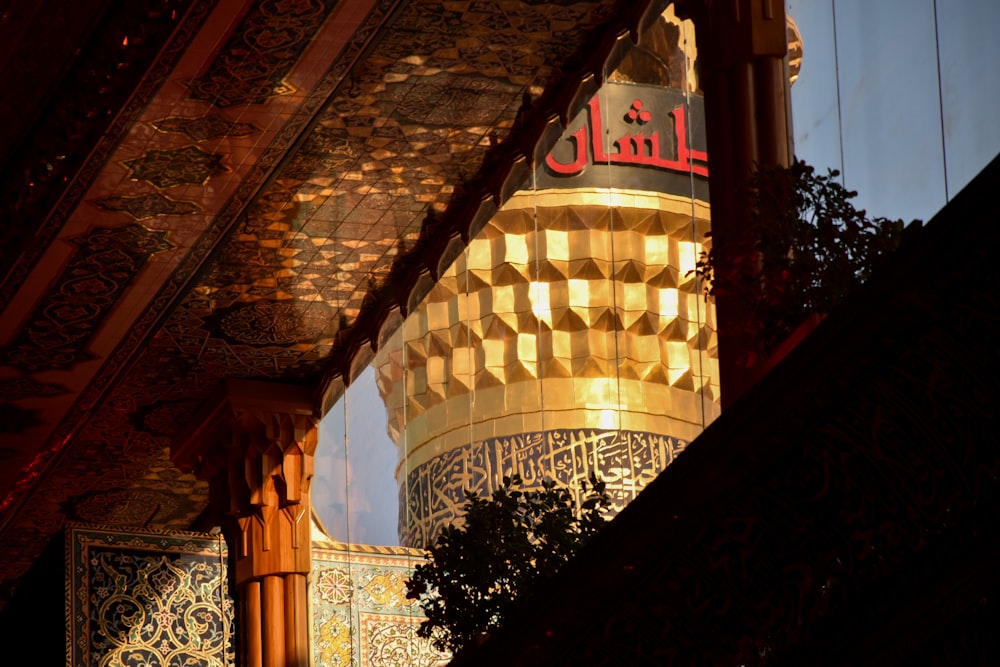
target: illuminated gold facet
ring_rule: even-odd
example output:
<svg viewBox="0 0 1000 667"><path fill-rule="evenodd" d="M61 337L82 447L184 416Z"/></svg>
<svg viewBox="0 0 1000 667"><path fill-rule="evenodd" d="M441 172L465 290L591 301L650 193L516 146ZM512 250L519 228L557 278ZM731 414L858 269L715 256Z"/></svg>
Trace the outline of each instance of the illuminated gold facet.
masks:
<svg viewBox="0 0 1000 667"><path fill-rule="evenodd" d="M598 429L668 435L686 443L719 413L714 305L705 302L694 268L708 224L708 205L678 196L613 191L553 190L515 196L485 227L409 317L386 349L405 350L405 354L385 352L379 354L379 385L387 405L391 431L406 445L398 478L447 453L495 438L562 429ZM624 458L609 465L618 483L638 490L655 472L642 469L640 452L634 462ZM659 451L660 460L669 462L679 449Z"/></svg>

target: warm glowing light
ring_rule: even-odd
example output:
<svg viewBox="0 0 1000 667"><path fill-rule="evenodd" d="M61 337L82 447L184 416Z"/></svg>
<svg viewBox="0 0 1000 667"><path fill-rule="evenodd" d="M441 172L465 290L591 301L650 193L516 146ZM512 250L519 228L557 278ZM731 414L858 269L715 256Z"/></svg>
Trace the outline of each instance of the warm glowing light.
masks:
<svg viewBox="0 0 1000 667"><path fill-rule="evenodd" d="M649 235L644 240L645 260L647 264L669 264L669 245L668 237L659 235Z"/></svg>
<svg viewBox="0 0 1000 667"><path fill-rule="evenodd" d="M527 242L527 237L523 235L517 235L511 234L504 237L505 249L505 260L510 263L523 265L528 263L529 257Z"/></svg>
<svg viewBox="0 0 1000 667"><path fill-rule="evenodd" d="M659 303L659 314L661 317L674 318L678 316L679 312L679 291L675 288L659 289L660 296Z"/></svg>
<svg viewBox="0 0 1000 667"><path fill-rule="evenodd" d="M533 334L522 334L517 335L517 354L518 358L522 363L527 362L533 362L537 361L537 337Z"/></svg>
<svg viewBox="0 0 1000 667"><path fill-rule="evenodd" d="M677 242L679 254L678 260L679 266L679 274L682 278L690 272L695 270L700 250L700 244L692 242L682 242Z"/></svg>
<svg viewBox="0 0 1000 667"><path fill-rule="evenodd" d="M578 279L568 279L569 306L574 307L586 307L590 306L590 281Z"/></svg>
<svg viewBox="0 0 1000 667"><path fill-rule="evenodd" d="M547 323L551 323L550 288L549 283L539 282L530 282L530 290L532 306L532 311L536 318Z"/></svg>

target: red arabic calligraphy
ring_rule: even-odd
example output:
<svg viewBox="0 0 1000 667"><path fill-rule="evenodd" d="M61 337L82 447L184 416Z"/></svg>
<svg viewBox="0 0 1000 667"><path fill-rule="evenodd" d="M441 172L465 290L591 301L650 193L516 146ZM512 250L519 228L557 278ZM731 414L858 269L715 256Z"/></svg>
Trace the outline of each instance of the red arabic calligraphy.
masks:
<svg viewBox="0 0 1000 667"><path fill-rule="evenodd" d="M603 122L599 98L595 96L589 103L589 121L566 138L574 144L574 160L568 163L559 162L550 151L546 159L547 166L555 173L569 176L581 173L588 162L588 150L594 164L615 164L647 166L708 177L707 152L691 149L687 143L685 110L681 105L669 112L674 120L674 131L677 142L677 157L672 159L661 156L661 143L659 130L647 135L642 131L634 134L628 132L611 143L618 151L609 153L605 150ZM634 100L628 116L630 120L637 120L641 126L652 117L648 111L642 111L642 101Z"/></svg>

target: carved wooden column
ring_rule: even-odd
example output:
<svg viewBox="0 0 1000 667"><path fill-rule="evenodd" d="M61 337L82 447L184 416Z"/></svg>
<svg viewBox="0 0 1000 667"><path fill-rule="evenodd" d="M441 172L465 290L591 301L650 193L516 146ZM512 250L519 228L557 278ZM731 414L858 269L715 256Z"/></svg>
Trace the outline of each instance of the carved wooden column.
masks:
<svg viewBox="0 0 1000 667"><path fill-rule="evenodd" d="M310 485L317 434L309 392L301 387L246 381L230 381L224 396L195 421L195 425L175 441L173 459L178 466L192 470L210 482L213 507L218 513L235 560L235 582L238 595L241 663L250 667L306 667L309 663L306 581L310 568Z"/></svg>
<svg viewBox="0 0 1000 667"><path fill-rule="evenodd" d="M710 159L710 194L712 210L712 243L720 266L728 265L742 234L746 233L749 208L745 196L751 174L760 166L788 166L791 156L789 99L789 83L785 60L787 49L786 19L783 0L684 0L677 2L678 14L694 19L705 106L707 140ZM720 295L717 299L720 375L723 410L741 395L755 379L757 370L746 363L746 351L754 349L753 341L749 340L745 324L752 315L751 304Z"/></svg>

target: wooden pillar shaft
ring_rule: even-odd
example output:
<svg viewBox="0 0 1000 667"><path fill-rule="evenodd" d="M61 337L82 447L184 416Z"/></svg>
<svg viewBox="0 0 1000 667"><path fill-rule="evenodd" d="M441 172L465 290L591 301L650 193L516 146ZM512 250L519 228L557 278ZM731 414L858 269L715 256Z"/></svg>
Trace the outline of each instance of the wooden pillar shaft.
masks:
<svg viewBox="0 0 1000 667"><path fill-rule="evenodd" d="M309 663L306 580L311 565L309 484L313 471L312 458L316 443L314 423L310 416L282 414L255 414L241 416L244 424L259 420L264 438L253 438L242 457L233 456L232 465L243 470L247 494L238 504L241 548L236 557L236 583L238 591L261 586L262 667L306 667Z"/></svg>
<svg viewBox="0 0 1000 667"><path fill-rule="evenodd" d="M224 530L234 556L236 589L240 602L241 663L250 667L307 667L309 663L306 582L311 566L310 515L310 486L317 435L309 393L301 388L242 381L229 383L226 396L212 409L193 433L185 433L174 445L174 459L179 466L193 468L213 485L212 494L220 514L229 518Z"/></svg>
<svg viewBox="0 0 1000 667"><path fill-rule="evenodd" d="M262 623L263 619L260 582L251 582L240 591L242 615L241 621L241 630L243 663L248 667L263 667L263 632Z"/></svg>
<svg viewBox="0 0 1000 667"><path fill-rule="evenodd" d="M788 115L788 83L786 70L783 58L770 57L757 60L753 63L755 88L757 93L754 107L757 111L759 137L756 153L761 164L788 166L791 157Z"/></svg>
<svg viewBox="0 0 1000 667"><path fill-rule="evenodd" d="M309 657L307 580L306 575L294 573L285 576L284 588L285 596L286 662L289 665L309 665Z"/></svg>
<svg viewBox="0 0 1000 667"><path fill-rule="evenodd" d="M284 607L285 597L284 579L278 575L263 576L262 591L262 603L263 643L262 663L263 667L286 667L286 640ZM251 586L257 582L250 582Z"/></svg>
<svg viewBox="0 0 1000 667"><path fill-rule="evenodd" d="M749 217L748 185L753 172L764 166L787 166L791 159L788 110L788 82L785 63L787 48L786 19L782 0L678 0L678 13L695 21L705 109L710 173L710 194L712 210L712 242L717 268L731 266L736 247L745 246ZM731 405L752 383L758 373L748 352L758 347L749 337L747 324L754 315L750 304L718 294L716 303L718 324L720 375L723 409Z"/></svg>

